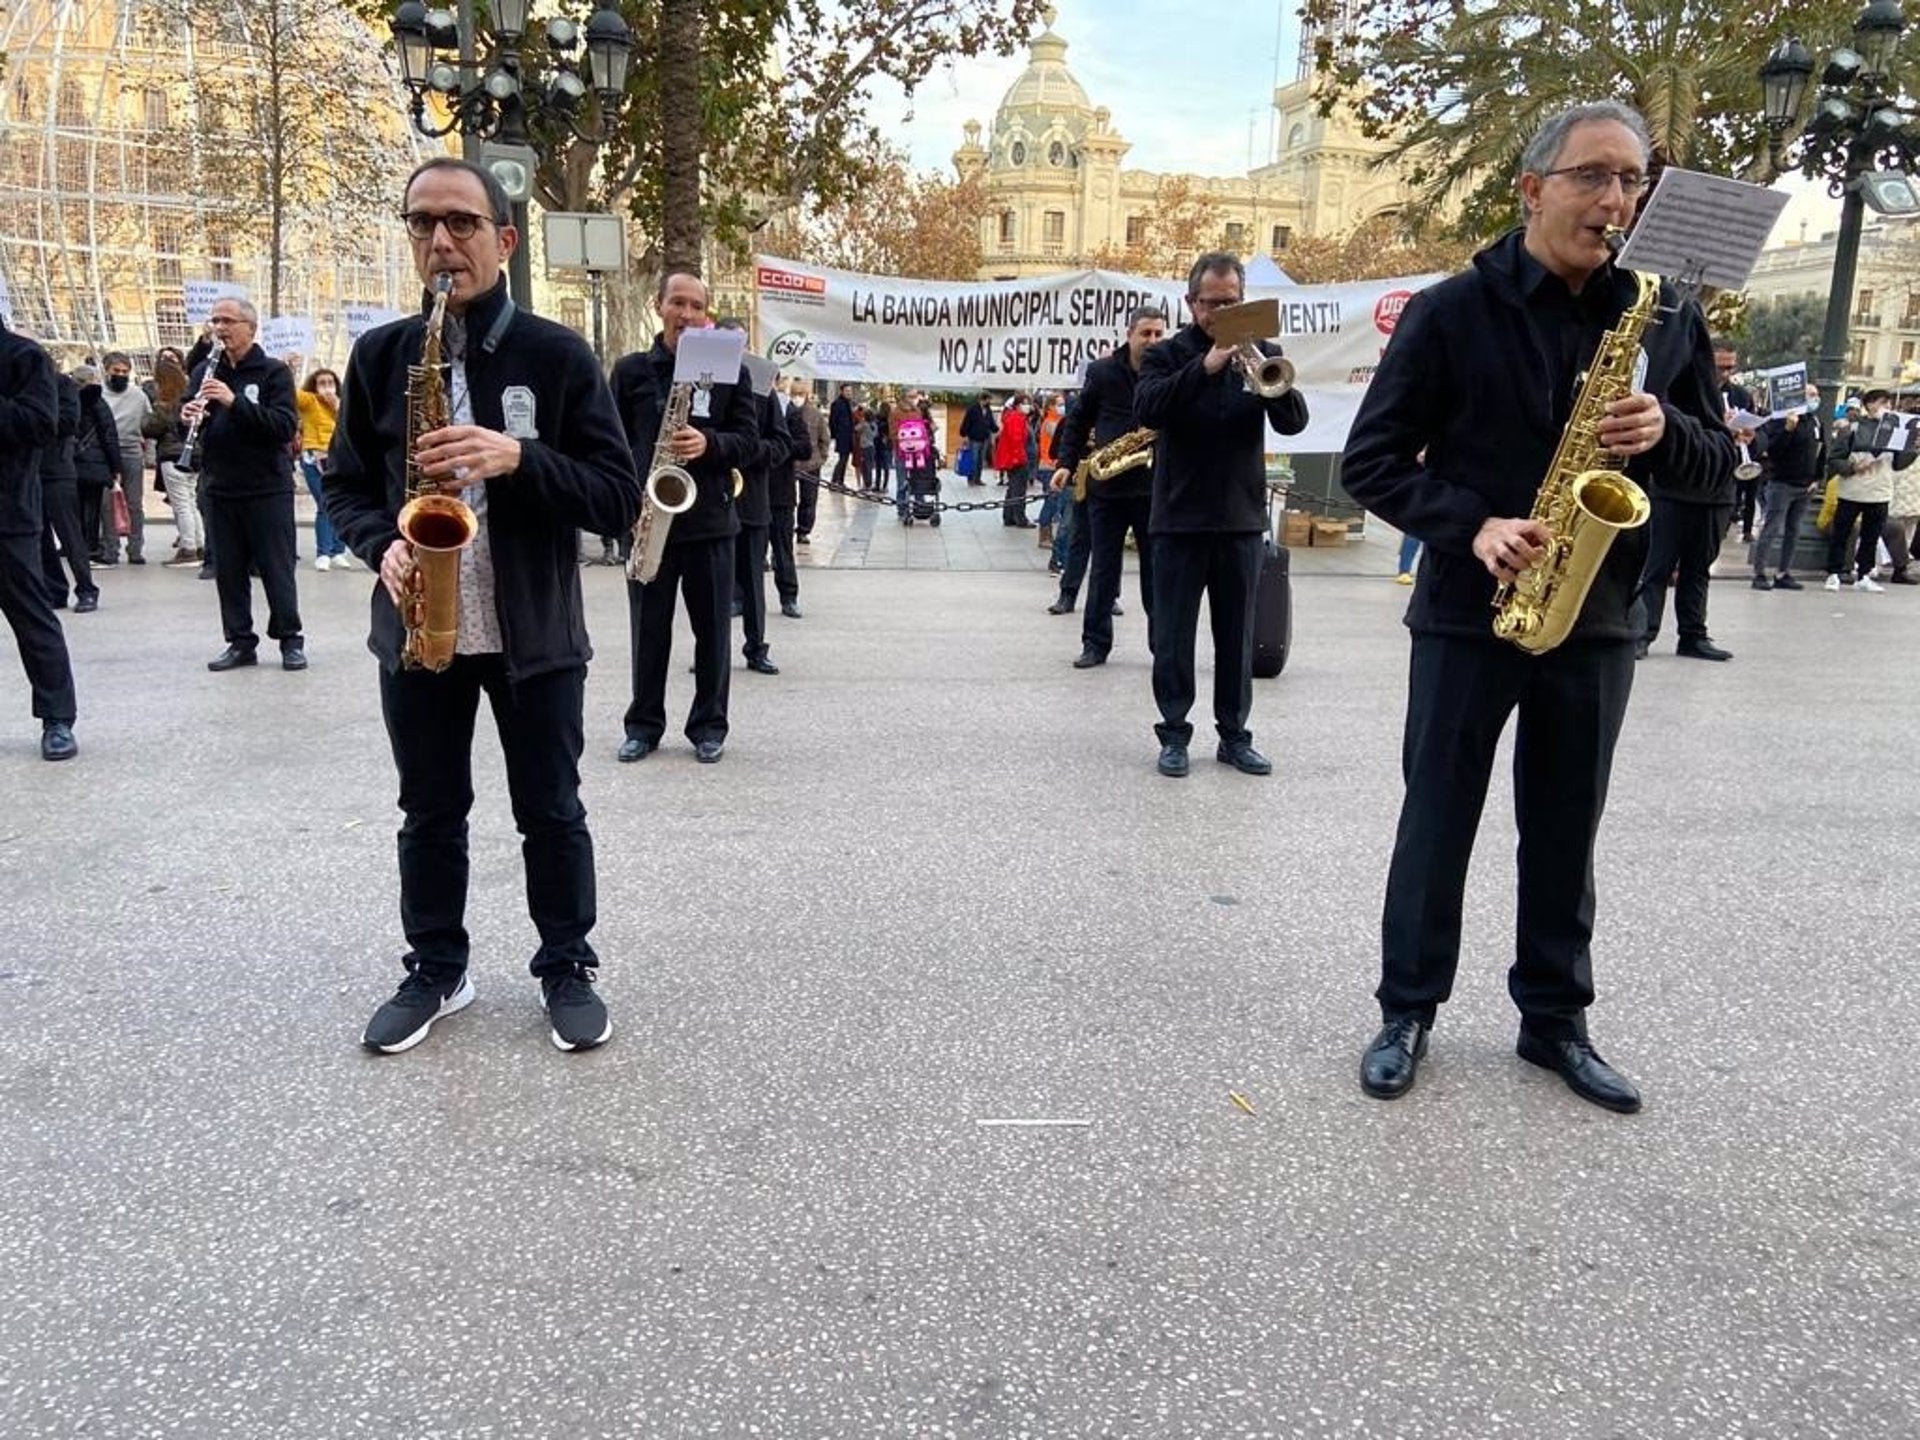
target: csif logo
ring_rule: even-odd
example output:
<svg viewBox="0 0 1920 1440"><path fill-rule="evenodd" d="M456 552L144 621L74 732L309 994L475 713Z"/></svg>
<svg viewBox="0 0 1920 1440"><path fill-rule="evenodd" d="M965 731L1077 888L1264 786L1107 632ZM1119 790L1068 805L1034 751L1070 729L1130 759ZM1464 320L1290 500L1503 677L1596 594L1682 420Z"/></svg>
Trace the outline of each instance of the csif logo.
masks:
<svg viewBox="0 0 1920 1440"><path fill-rule="evenodd" d="M1375 304L1373 317L1376 328L1384 335L1392 335L1401 315L1412 296L1412 291L1402 289L1388 292L1382 295Z"/></svg>
<svg viewBox="0 0 1920 1440"><path fill-rule="evenodd" d="M783 366L805 358L812 352L813 344L810 334L798 329L784 332L774 338L767 347L767 358L775 363Z"/></svg>

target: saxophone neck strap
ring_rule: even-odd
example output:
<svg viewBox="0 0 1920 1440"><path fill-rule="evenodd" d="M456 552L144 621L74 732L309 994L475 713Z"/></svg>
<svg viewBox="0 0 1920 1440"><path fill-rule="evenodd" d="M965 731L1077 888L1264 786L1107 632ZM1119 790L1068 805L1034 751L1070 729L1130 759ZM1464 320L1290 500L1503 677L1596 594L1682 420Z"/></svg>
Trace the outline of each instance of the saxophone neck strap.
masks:
<svg viewBox="0 0 1920 1440"><path fill-rule="evenodd" d="M516 305L510 296L503 296L499 310L488 328L480 348L483 353L490 355L496 352L502 339L516 312Z"/></svg>

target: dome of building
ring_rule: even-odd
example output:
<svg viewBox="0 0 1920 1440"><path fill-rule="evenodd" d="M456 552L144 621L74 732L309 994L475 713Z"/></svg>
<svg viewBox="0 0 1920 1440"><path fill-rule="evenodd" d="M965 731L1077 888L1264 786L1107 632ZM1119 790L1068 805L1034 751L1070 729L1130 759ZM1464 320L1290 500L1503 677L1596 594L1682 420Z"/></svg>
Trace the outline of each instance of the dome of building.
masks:
<svg viewBox="0 0 1920 1440"><path fill-rule="evenodd" d="M1087 131L1094 112L1086 92L1065 64L1067 42L1051 28L1056 12L1050 8L1042 13L1047 28L1031 42L1029 65L1003 97L993 122L989 164L993 170L1017 170L1037 166L1069 169L1078 167L1077 146Z"/></svg>
<svg viewBox="0 0 1920 1440"><path fill-rule="evenodd" d="M1053 113L1065 111L1090 114L1092 107L1086 92L1065 64L1067 42L1050 28L1031 42L1029 66L1006 92L999 108L1000 113L1041 111Z"/></svg>

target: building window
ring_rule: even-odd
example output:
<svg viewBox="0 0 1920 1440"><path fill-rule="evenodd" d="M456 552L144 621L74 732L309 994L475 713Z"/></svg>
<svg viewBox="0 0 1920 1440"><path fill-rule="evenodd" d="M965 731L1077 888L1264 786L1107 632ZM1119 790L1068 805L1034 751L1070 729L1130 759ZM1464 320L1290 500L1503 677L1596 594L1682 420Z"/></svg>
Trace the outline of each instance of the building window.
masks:
<svg viewBox="0 0 1920 1440"><path fill-rule="evenodd" d="M158 220L154 226L155 278L158 284L178 287L183 279L180 254L182 246L182 226L176 220Z"/></svg>
<svg viewBox="0 0 1920 1440"><path fill-rule="evenodd" d="M149 88L143 92L144 120L146 128L151 131L164 131L168 125L168 103L166 91L156 88Z"/></svg>
<svg viewBox="0 0 1920 1440"><path fill-rule="evenodd" d="M232 243L230 237L223 233L211 233L208 238L208 251L210 262L210 278L229 282L235 277L232 256Z"/></svg>
<svg viewBox="0 0 1920 1440"><path fill-rule="evenodd" d="M155 334L159 344L175 346L183 351L190 347L194 339L193 331L189 323L183 302L176 300L159 300L154 303Z"/></svg>
<svg viewBox="0 0 1920 1440"><path fill-rule="evenodd" d="M1126 218L1126 243L1130 246L1144 245L1147 237L1147 221L1145 216L1133 215Z"/></svg>
<svg viewBox="0 0 1920 1440"><path fill-rule="evenodd" d="M59 85L56 123L63 128L81 128L86 120L85 108L79 84L72 80L65 80Z"/></svg>
<svg viewBox="0 0 1920 1440"><path fill-rule="evenodd" d="M1854 338L1851 343L1848 365L1849 370L1857 374L1865 373L1866 367L1866 338Z"/></svg>
<svg viewBox="0 0 1920 1440"><path fill-rule="evenodd" d="M1238 222L1229 222L1225 227L1225 248L1231 252L1238 253L1243 250L1245 243L1245 224Z"/></svg>
<svg viewBox="0 0 1920 1440"><path fill-rule="evenodd" d="M1048 151L1048 159L1050 164L1056 167L1064 166L1067 158L1066 146L1059 140L1055 140L1050 143Z"/></svg>
<svg viewBox="0 0 1920 1440"><path fill-rule="evenodd" d="M1276 225L1272 227L1271 238L1271 251L1277 252L1287 249L1290 243L1291 235L1291 227L1283 225Z"/></svg>
<svg viewBox="0 0 1920 1440"><path fill-rule="evenodd" d="M1899 348L1899 363L1904 367L1914 361L1916 357L1916 343L1911 341L1902 341Z"/></svg>
<svg viewBox="0 0 1920 1440"><path fill-rule="evenodd" d="M1065 212L1049 210L1043 214L1043 237L1046 242L1053 244L1064 244L1065 236Z"/></svg>
<svg viewBox="0 0 1920 1440"><path fill-rule="evenodd" d="M1901 321L1902 328L1920 328L1920 291L1910 291L1907 295Z"/></svg>
<svg viewBox="0 0 1920 1440"><path fill-rule="evenodd" d="M1010 163L1015 167L1022 167L1027 163L1028 153L1026 145L1022 140L1014 140L1009 148L1009 155Z"/></svg>
<svg viewBox="0 0 1920 1440"><path fill-rule="evenodd" d="M1003 247L1010 247L1016 242L1016 219L1014 214L1011 210L1002 212L999 218L999 244Z"/></svg>

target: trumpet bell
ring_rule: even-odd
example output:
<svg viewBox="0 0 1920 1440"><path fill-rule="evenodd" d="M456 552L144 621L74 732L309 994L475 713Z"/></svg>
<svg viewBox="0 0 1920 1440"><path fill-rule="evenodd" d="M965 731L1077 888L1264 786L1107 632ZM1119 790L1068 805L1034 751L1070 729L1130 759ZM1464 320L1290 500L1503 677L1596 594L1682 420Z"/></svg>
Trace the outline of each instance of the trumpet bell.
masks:
<svg viewBox="0 0 1920 1440"><path fill-rule="evenodd" d="M1284 356L1267 356L1250 343L1239 347L1237 358L1248 390L1264 399L1276 398L1289 392L1294 386L1296 375L1295 365Z"/></svg>

